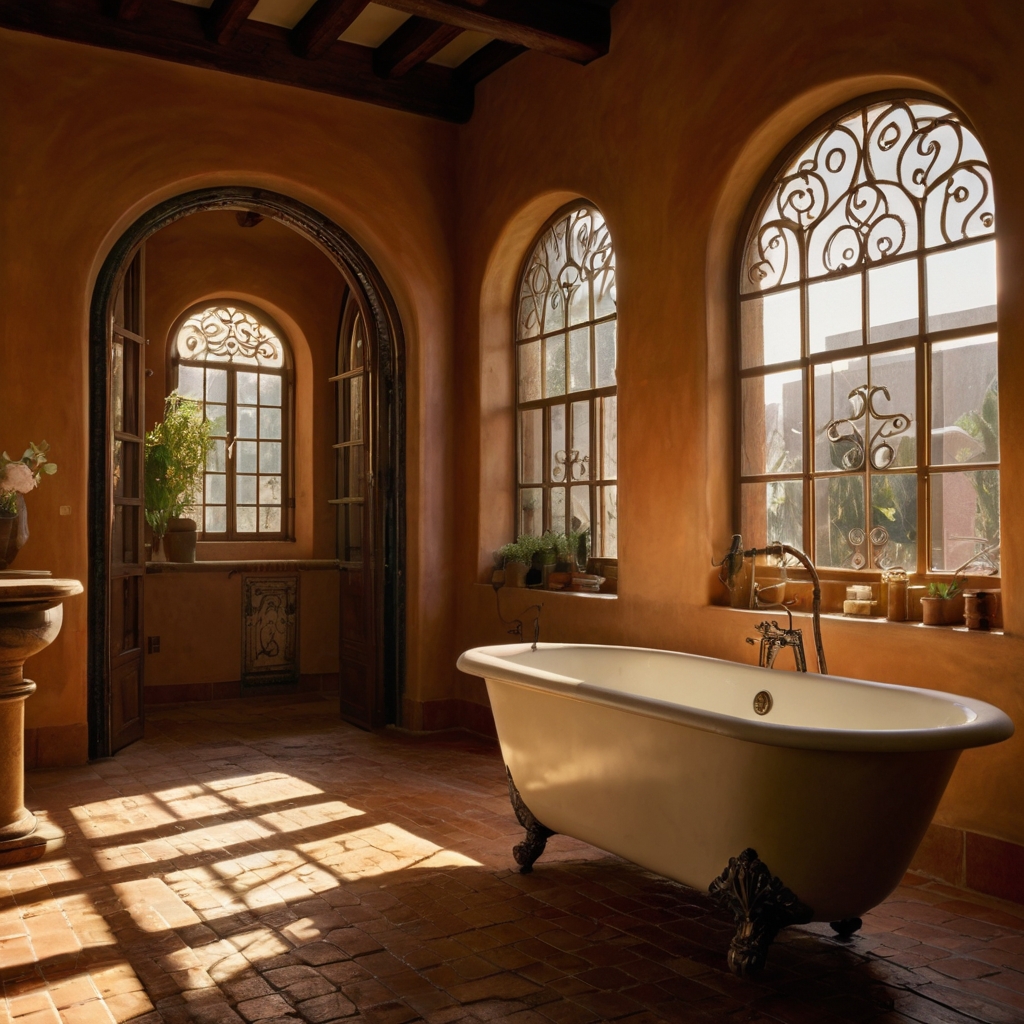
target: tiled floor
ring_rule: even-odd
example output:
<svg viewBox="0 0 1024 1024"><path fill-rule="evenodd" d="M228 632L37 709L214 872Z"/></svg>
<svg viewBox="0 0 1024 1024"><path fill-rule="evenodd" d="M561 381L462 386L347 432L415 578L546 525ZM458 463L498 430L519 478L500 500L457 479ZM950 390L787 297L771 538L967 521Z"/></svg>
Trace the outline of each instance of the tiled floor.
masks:
<svg viewBox="0 0 1024 1024"><path fill-rule="evenodd" d="M514 1021L518 1024L566 1024L599 1020L729 1022L1024 1022L1024 908L913 879L866 919L863 931L847 944L834 940L826 925L789 929L775 942L765 973L755 982L734 979L724 967L731 927L706 897L576 842L556 836L532 876L512 872L510 846L522 836L509 807L498 751L469 739L422 740L362 733L339 723L331 704L314 695L300 703L277 698L166 708L150 716L146 739L113 758L87 767L30 774L30 806L44 809L69 832L65 855L38 865L0 871L0 970L8 1014L21 1024L180 1021L437 1022Z"/></svg>

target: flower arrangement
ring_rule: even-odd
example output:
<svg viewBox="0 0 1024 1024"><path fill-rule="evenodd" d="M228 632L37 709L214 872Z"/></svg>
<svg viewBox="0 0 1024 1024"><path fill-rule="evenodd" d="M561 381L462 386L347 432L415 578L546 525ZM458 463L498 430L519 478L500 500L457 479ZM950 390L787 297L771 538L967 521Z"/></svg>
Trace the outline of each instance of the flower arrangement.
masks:
<svg viewBox="0 0 1024 1024"><path fill-rule="evenodd" d="M18 495L24 495L36 487L44 476L53 475L57 470L57 465L48 460L49 445L44 440L39 446L31 442L19 460L12 459L5 450L0 456L0 515L12 517L18 514Z"/></svg>

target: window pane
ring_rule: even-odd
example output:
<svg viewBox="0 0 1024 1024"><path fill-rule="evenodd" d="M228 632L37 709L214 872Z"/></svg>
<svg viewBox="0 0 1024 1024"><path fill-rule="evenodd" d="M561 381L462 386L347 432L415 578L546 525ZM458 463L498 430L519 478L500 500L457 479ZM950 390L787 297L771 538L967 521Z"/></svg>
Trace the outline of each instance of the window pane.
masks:
<svg viewBox="0 0 1024 1024"><path fill-rule="evenodd" d="M278 408L260 408L260 438L280 439L282 435L281 410Z"/></svg>
<svg viewBox="0 0 1024 1024"><path fill-rule="evenodd" d="M243 438L253 438L257 437L257 410L252 407L240 407L237 408L237 415L236 436Z"/></svg>
<svg viewBox="0 0 1024 1024"><path fill-rule="evenodd" d="M254 507L237 506L236 509L236 530L240 533L256 533L256 523L257 509Z"/></svg>
<svg viewBox="0 0 1024 1024"><path fill-rule="evenodd" d="M520 483L541 483L543 476L543 409L535 409L520 412L520 452L521 456L520 475Z"/></svg>
<svg viewBox="0 0 1024 1024"><path fill-rule="evenodd" d="M234 452L236 460L236 472L243 473L255 473L257 470L257 449L256 442L250 441L240 441L235 443L234 448Z"/></svg>
<svg viewBox="0 0 1024 1024"><path fill-rule="evenodd" d="M931 569L941 571L953 571L995 543L999 536L999 470L984 470L971 472L936 473L931 476ZM998 563L998 552L989 552L988 558Z"/></svg>
<svg viewBox="0 0 1024 1024"><path fill-rule="evenodd" d="M873 568L885 569L900 565L911 573L917 570L917 474L873 474L871 478L871 529L868 539L871 546L870 563Z"/></svg>
<svg viewBox="0 0 1024 1024"><path fill-rule="evenodd" d="M811 353L841 349L861 344L863 340L862 323L862 278L860 274L813 284L808 287L810 349Z"/></svg>
<svg viewBox="0 0 1024 1024"><path fill-rule="evenodd" d="M543 491L539 488L521 489L520 496L520 524L519 533L532 536L539 536L543 534Z"/></svg>
<svg viewBox="0 0 1024 1024"><path fill-rule="evenodd" d="M226 501L226 476L221 474L206 474L206 482L205 501L209 504L224 504Z"/></svg>
<svg viewBox="0 0 1024 1024"><path fill-rule="evenodd" d="M541 377L540 366L541 344L540 340L523 344L518 347L519 361L519 389L518 396L520 402L527 402L541 398Z"/></svg>
<svg viewBox="0 0 1024 1024"><path fill-rule="evenodd" d="M591 386L590 355L590 328L584 328L572 331L569 336L570 348L570 391L588 390Z"/></svg>
<svg viewBox="0 0 1024 1024"><path fill-rule="evenodd" d="M565 394L565 340L563 336L545 339L545 397Z"/></svg>
<svg viewBox="0 0 1024 1024"><path fill-rule="evenodd" d="M565 488L561 487L556 487L551 489L550 493L551 509L551 530L557 533L564 533L566 530L566 495Z"/></svg>
<svg viewBox="0 0 1024 1024"><path fill-rule="evenodd" d="M259 400L261 405L270 406L282 406L282 378L274 374L259 374Z"/></svg>
<svg viewBox="0 0 1024 1024"><path fill-rule="evenodd" d="M916 335L919 329L918 314L919 285L917 260L910 260L871 269L868 274L870 341L876 343Z"/></svg>
<svg viewBox="0 0 1024 1024"><path fill-rule="evenodd" d="M572 446L570 457L573 461L571 480L586 480L590 478L590 402L574 402L571 407L572 423Z"/></svg>
<svg viewBox="0 0 1024 1024"><path fill-rule="evenodd" d="M205 408L206 419L210 421L212 434L216 436L225 436L227 432L227 407L223 405L219 405L207 404Z"/></svg>
<svg viewBox="0 0 1024 1024"><path fill-rule="evenodd" d="M250 475L240 475L236 477L236 499L239 504L255 504L257 500L257 477Z"/></svg>
<svg viewBox="0 0 1024 1024"><path fill-rule="evenodd" d="M361 376L349 379L347 383L348 393L348 436L345 440L357 441L362 440L362 409L363 377Z"/></svg>
<svg viewBox="0 0 1024 1024"><path fill-rule="evenodd" d="M550 467L551 481L562 481L565 477L566 440L565 429L565 405L556 405L549 408L550 452Z"/></svg>
<svg viewBox="0 0 1024 1024"><path fill-rule="evenodd" d="M214 440L212 448L207 457L206 469L210 471L223 472L226 470L226 441L222 440Z"/></svg>
<svg viewBox="0 0 1024 1024"><path fill-rule="evenodd" d="M617 477L617 400L616 396L597 399L601 411L599 419L600 429L599 449L601 466L600 475L602 479L613 480Z"/></svg>
<svg viewBox="0 0 1024 1024"><path fill-rule="evenodd" d="M996 264L995 241L990 241L928 256L926 262L928 317L928 330L932 332L990 323L996 320Z"/></svg>
<svg viewBox="0 0 1024 1024"><path fill-rule="evenodd" d="M816 539L814 560L818 566L860 569L869 566L868 538L865 531L864 476L824 477L815 481L815 507Z"/></svg>
<svg viewBox="0 0 1024 1024"><path fill-rule="evenodd" d="M259 501L261 505L280 505L282 493L281 480L281 476L261 476L259 479Z"/></svg>
<svg viewBox="0 0 1024 1024"><path fill-rule="evenodd" d="M816 365L814 369L815 437L815 471L856 470L863 466L866 458L865 421L865 404L862 396L857 396L857 389L867 386L867 358L857 358Z"/></svg>
<svg viewBox="0 0 1024 1024"><path fill-rule="evenodd" d="M281 461L281 444L278 442L260 442L259 449L259 458L260 464L259 469L261 473L280 473L282 468Z"/></svg>
<svg viewBox="0 0 1024 1024"><path fill-rule="evenodd" d="M799 289L790 289L767 296L749 299L741 303L741 356L743 368L798 359L801 354L801 301Z"/></svg>
<svg viewBox="0 0 1024 1024"><path fill-rule="evenodd" d="M227 525L226 507L222 506L207 506L205 510L205 533L221 533L226 532Z"/></svg>
<svg viewBox="0 0 1024 1024"><path fill-rule="evenodd" d="M591 526L590 497L590 488L585 486L574 486L571 490L570 528L577 532L589 531Z"/></svg>
<svg viewBox="0 0 1024 1024"><path fill-rule="evenodd" d="M204 393L203 381L204 373L202 367L188 366L183 365L178 367L178 393L184 397L202 401ZM226 400L222 398L220 402Z"/></svg>
<svg viewBox="0 0 1024 1024"><path fill-rule="evenodd" d="M916 355L913 348L870 356L871 389L885 387L890 397L886 399L884 391L874 390L870 395L869 423L870 459L872 468L877 470L911 467L917 465L916 388Z"/></svg>
<svg viewBox="0 0 1024 1024"><path fill-rule="evenodd" d="M997 335L989 334L976 337L933 343L931 349L932 390L931 463L937 465L976 462L997 462L999 457Z"/></svg>
<svg viewBox="0 0 1024 1024"><path fill-rule="evenodd" d="M743 430L742 447L742 475L799 472L802 468L803 424L803 371L796 370L744 379L742 385Z"/></svg>
<svg viewBox="0 0 1024 1024"><path fill-rule="evenodd" d="M227 403L227 371L222 369L206 368L206 401L216 403Z"/></svg>
<svg viewBox="0 0 1024 1024"><path fill-rule="evenodd" d="M276 533L281 531L282 511L280 507L261 507L259 514L259 528L260 532L272 532Z"/></svg>
<svg viewBox="0 0 1024 1024"><path fill-rule="evenodd" d="M595 552L600 557L617 558L617 528L618 524L617 505L617 487L613 485L604 487L598 489L598 500L599 508L601 545L600 552Z"/></svg>
<svg viewBox="0 0 1024 1024"><path fill-rule="evenodd" d="M236 400L239 404L252 405L258 404L258 382L259 374L250 372L238 372L236 379Z"/></svg>
<svg viewBox="0 0 1024 1024"><path fill-rule="evenodd" d="M616 321L605 322L595 327L596 387L604 387L616 385Z"/></svg>
<svg viewBox="0 0 1024 1024"><path fill-rule="evenodd" d="M343 468L343 488L345 497L364 497L364 448L360 445L344 450L342 462Z"/></svg>
<svg viewBox="0 0 1024 1024"><path fill-rule="evenodd" d="M803 549L803 482L798 480L744 484L741 489L741 527L745 545L762 547L771 542L781 542Z"/></svg>

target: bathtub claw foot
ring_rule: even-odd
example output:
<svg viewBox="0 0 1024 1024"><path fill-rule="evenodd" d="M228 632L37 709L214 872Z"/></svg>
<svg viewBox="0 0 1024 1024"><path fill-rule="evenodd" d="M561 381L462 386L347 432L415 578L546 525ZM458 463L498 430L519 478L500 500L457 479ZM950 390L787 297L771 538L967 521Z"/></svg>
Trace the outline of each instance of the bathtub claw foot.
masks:
<svg viewBox="0 0 1024 1024"><path fill-rule="evenodd" d="M837 934L838 938L843 939L848 939L863 926L861 918L851 918L838 921L830 922L830 926Z"/></svg>
<svg viewBox="0 0 1024 1024"><path fill-rule="evenodd" d="M514 783L510 770L506 766L510 800L517 819L526 832L525 840L513 848L513 856L522 874L531 873L533 865L544 851L548 838L556 833L539 822L526 805Z"/></svg>
<svg viewBox="0 0 1024 1024"><path fill-rule="evenodd" d="M780 930L788 925L806 923L812 919L812 910L800 901L768 868L758 857L755 850L748 848L737 857L731 858L727 867L710 885L709 892L721 904L733 913L737 926L728 954L728 962L731 972L741 977L754 975L764 967L769 947Z"/></svg>

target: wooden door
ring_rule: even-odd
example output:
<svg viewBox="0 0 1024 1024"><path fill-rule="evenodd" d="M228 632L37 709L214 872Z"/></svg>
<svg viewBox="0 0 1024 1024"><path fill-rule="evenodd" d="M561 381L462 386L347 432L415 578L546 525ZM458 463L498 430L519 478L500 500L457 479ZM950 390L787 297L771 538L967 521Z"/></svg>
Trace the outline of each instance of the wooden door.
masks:
<svg viewBox="0 0 1024 1024"><path fill-rule="evenodd" d="M364 314L350 294L341 322L338 350L337 375L332 378L337 388L336 492L338 553L340 564L340 716L366 730L382 725L384 713L377 648L376 625L377 574L373 462L374 419L370 389L372 353Z"/></svg>
<svg viewBox="0 0 1024 1024"><path fill-rule="evenodd" d="M144 304L145 247L140 247L130 262L115 293L111 317L108 375L109 509L108 616L107 714L110 754L143 736L143 591L145 568L144 541L144 394L145 367Z"/></svg>

